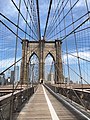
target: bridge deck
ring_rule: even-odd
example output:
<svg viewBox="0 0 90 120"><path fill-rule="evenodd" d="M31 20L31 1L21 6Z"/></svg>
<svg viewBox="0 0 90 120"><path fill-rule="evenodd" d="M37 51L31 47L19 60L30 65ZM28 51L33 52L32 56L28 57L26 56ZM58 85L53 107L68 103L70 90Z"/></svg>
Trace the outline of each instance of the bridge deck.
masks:
<svg viewBox="0 0 90 120"><path fill-rule="evenodd" d="M54 97L48 92L46 88L45 88L41 85L39 85L37 90L35 94L32 97L21 111L19 114L20 115L15 115L15 120L36 120L34 119L41 120L82 120L80 119L84 120L86 120L82 118L76 114L75 113L75 112L68 109Z"/></svg>

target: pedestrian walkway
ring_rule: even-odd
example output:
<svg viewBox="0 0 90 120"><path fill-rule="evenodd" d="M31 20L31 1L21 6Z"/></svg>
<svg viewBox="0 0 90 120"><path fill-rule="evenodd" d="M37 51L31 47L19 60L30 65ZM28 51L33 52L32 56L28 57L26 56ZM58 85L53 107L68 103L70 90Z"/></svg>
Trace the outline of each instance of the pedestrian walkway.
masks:
<svg viewBox="0 0 90 120"><path fill-rule="evenodd" d="M41 120L51 120L51 117L47 102L46 101L43 89L44 88L40 85L39 84L37 91L36 92L28 102L22 110L16 120L36 120L34 119Z"/></svg>
<svg viewBox="0 0 90 120"><path fill-rule="evenodd" d="M73 115L74 111L70 111L72 110L66 108L66 106L65 106L61 103L53 96L51 95L43 85L39 85L37 91L35 93L30 99L26 105L25 103L25 106L21 111L17 117L15 117L15 120L82 120L80 119L84 120L86 119L82 119L79 115L78 117L78 114L74 114Z"/></svg>

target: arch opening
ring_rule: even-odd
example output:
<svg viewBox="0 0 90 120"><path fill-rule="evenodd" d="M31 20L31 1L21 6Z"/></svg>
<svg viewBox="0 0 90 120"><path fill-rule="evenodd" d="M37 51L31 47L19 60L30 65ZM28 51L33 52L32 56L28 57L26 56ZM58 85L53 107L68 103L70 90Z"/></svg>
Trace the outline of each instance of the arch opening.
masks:
<svg viewBox="0 0 90 120"><path fill-rule="evenodd" d="M45 78L45 82L51 82L51 84L54 84L55 80L55 64L54 66L55 60L52 54L50 53L48 53L45 58L45 63L44 67L45 73L44 71Z"/></svg>
<svg viewBox="0 0 90 120"><path fill-rule="evenodd" d="M34 52L33 52L30 57L29 60L30 62L30 60L34 55L36 59L37 57L39 61L39 59L38 55Z"/></svg>
<svg viewBox="0 0 90 120"><path fill-rule="evenodd" d="M48 55L52 57L52 58L55 63L55 59L53 55L49 52L45 57L45 60L48 56Z"/></svg>
<svg viewBox="0 0 90 120"><path fill-rule="evenodd" d="M29 81L31 84L32 85L38 83L39 79L39 59L36 53L34 53L30 56L29 61Z"/></svg>

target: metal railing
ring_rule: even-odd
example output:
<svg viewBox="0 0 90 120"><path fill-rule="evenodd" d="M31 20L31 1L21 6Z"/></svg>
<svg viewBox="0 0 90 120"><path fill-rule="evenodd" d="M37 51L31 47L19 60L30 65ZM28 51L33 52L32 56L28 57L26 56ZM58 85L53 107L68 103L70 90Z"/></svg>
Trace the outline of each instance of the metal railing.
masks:
<svg viewBox="0 0 90 120"><path fill-rule="evenodd" d="M18 91L14 92L13 97L12 94L12 93L5 95L1 97L0 98L0 120L10 120L12 116L12 120L13 120L15 113L19 112L22 108L23 106L32 95L34 92L34 87L32 87L30 88L22 89ZM10 109L12 108L12 96L13 98L13 104L14 102L13 109L14 110ZM13 111L13 113L11 114L12 110Z"/></svg>

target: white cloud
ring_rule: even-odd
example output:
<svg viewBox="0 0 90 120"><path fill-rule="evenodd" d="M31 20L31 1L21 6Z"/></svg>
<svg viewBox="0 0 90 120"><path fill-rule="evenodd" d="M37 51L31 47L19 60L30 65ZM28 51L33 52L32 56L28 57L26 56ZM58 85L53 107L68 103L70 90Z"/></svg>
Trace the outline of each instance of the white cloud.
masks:
<svg viewBox="0 0 90 120"><path fill-rule="evenodd" d="M4 70L10 66L14 63L15 58L8 58L10 59L6 59L0 60L0 73L3 69ZM20 62L16 63L19 65L20 65ZM21 59L19 58L18 56L17 60Z"/></svg>
<svg viewBox="0 0 90 120"><path fill-rule="evenodd" d="M0 10L3 14L7 16L14 17L15 13L16 13L16 9L11 1L12 0L6 0L2 1L2 0L0 2Z"/></svg>
<svg viewBox="0 0 90 120"><path fill-rule="evenodd" d="M5 54L6 51L11 52L15 52L15 48L10 48L6 47L4 48L0 48L0 52L4 52ZM18 50L20 51L19 47Z"/></svg>
<svg viewBox="0 0 90 120"><path fill-rule="evenodd" d="M8 50L8 48L2 48L4 49L0 49L0 52L3 52Z"/></svg>
<svg viewBox="0 0 90 120"><path fill-rule="evenodd" d="M70 54L72 55L68 55L69 64L76 64L77 62L77 58L73 56L77 56L77 53L76 52L73 53ZM90 61L90 51L85 51L87 52L79 52L78 55L79 53L79 57L80 57L89 61ZM67 63L67 55L66 54L61 57L63 57L63 61L64 61L66 65ZM80 61L82 62L81 58Z"/></svg>
<svg viewBox="0 0 90 120"><path fill-rule="evenodd" d="M84 0L79 0L77 4L76 3L76 7L84 7L85 6L86 8L86 1ZM90 0L87 0L87 4L89 5L90 4Z"/></svg>
<svg viewBox="0 0 90 120"><path fill-rule="evenodd" d="M0 10L2 13L3 14L7 17L12 21L13 21L17 24L18 15L18 11L17 8L16 8L11 0L3 0L5 1L0 1ZM21 4L21 9L20 9L25 18L26 18L26 10L25 12L26 8L25 10L25 5L23 4ZM25 23L23 19L20 19L20 24L18 24L22 27L25 27ZM14 0L14 1L17 6L18 8L19 6L19 0ZM1 20L5 20L2 16L1 19ZM21 16L20 18L22 18Z"/></svg>

